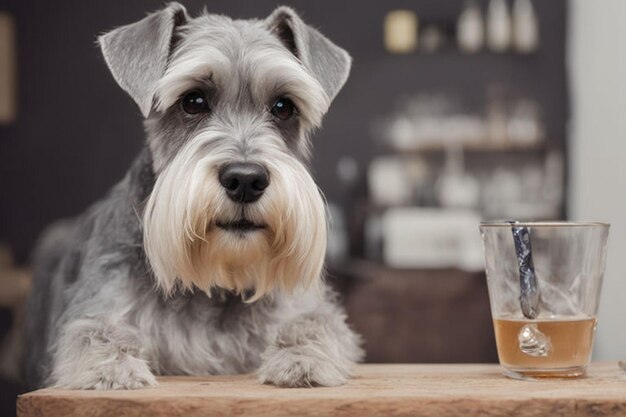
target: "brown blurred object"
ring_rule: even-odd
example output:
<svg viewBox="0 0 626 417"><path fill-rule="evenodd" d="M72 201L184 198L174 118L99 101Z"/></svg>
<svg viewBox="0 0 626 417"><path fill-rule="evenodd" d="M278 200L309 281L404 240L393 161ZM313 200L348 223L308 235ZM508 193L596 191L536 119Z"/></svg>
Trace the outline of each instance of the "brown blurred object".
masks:
<svg viewBox="0 0 626 417"><path fill-rule="evenodd" d="M330 268L332 279L342 294L351 326L364 338L367 362L382 363L424 363L497 362L497 356L485 276L483 272L471 273L453 269L426 270L389 268L377 263L366 261L356 261L338 268Z"/></svg>
<svg viewBox="0 0 626 417"><path fill-rule="evenodd" d="M17 110L17 61L15 33L16 33L14 17L8 13L0 11L0 124L8 125L15 121Z"/></svg>
<svg viewBox="0 0 626 417"><path fill-rule="evenodd" d="M24 268L20 268L13 265L13 260L11 252L8 247L0 245L0 308L10 310L13 319L11 329L0 341L0 375L8 379L17 380L19 377L19 355L21 351L21 329L24 317L26 301L31 288L31 270Z"/></svg>

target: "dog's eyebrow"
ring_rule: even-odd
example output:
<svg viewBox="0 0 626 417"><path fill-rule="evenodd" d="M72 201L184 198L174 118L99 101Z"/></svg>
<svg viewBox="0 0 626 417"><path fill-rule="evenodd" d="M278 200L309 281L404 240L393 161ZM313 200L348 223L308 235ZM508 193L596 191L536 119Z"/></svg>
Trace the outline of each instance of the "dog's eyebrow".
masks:
<svg viewBox="0 0 626 417"><path fill-rule="evenodd" d="M328 109L330 102L328 97L316 79L304 68L300 62L287 53L280 50L263 48L248 53L248 66L253 69L253 74L251 88L254 97L260 101L272 100L281 95L288 96L293 99L306 122L313 126L318 126L321 122L322 117Z"/></svg>
<svg viewBox="0 0 626 417"><path fill-rule="evenodd" d="M177 101L184 93L198 86L199 83L210 83L211 87L215 87L215 73L227 74L230 66L230 59L218 49L213 47L207 47L202 55L194 54L181 54L174 57L165 74L157 85L155 94L157 103L156 107L158 111L164 111Z"/></svg>

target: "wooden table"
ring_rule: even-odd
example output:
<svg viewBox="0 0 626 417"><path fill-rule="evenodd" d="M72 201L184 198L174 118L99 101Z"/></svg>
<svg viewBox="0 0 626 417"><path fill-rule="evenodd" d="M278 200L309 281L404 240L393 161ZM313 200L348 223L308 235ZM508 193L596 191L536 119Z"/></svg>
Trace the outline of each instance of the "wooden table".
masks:
<svg viewBox="0 0 626 417"><path fill-rule="evenodd" d="M588 378L568 381L515 381L503 377L496 365L453 364L449 365L361 365L357 367L354 378L346 385L338 388L282 389L258 384L252 375L203 377L160 377L158 387L134 391L70 391L45 389L23 395L18 398L18 416L59 417L86 416L113 416L117 417L146 416L190 417L229 416L384 416L442 416L446 417L495 416L626 416L626 379L616 362L592 365Z"/></svg>

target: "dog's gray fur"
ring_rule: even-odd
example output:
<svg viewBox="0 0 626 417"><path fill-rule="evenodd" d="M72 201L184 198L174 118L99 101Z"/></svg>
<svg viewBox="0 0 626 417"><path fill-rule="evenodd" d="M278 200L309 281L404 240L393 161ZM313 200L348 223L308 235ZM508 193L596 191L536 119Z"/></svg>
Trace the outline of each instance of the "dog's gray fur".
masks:
<svg viewBox="0 0 626 417"><path fill-rule="evenodd" d="M180 4L174 3L136 23L113 30L99 38L103 54L116 81L137 103L146 120L147 145L134 162L124 179L80 218L53 225L44 235L35 254L35 284L28 308L24 370L31 387L46 385L84 389L129 389L155 385L155 374L224 374L257 371L260 381L286 387L345 384L352 366L362 356L358 337L345 324L345 317L331 290L303 284L290 291L272 290L248 303L234 290L193 278L185 286L181 277L166 274L173 262L152 238L169 239L146 230L159 227L164 219L155 213L179 199L183 181L168 186L167 178L179 178L191 162L218 156L217 167L225 158L253 160L267 164L278 187L249 209L252 218L268 215L261 210L284 193L279 180L299 175L301 195L286 195L286 205L301 199L298 231L308 233L293 236L292 251L298 262L283 259L283 271L302 271L303 277L287 277L297 283L313 270L319 279L321 265L305 258L309 250L322 251L325 243L324 214L305 205L308 200L317 201L320 195L303 167L309 156L308 134L318 125L323 114L346 80L351 58L317 31L303 23L293 10L281 6L266 20L238 21L205 13L192 20ZM193 119L183 115L175 100L183 91L175 90L190 83L210 92L211 116ZM291 94L301 110L299 118L283 125L272 122L263 101L281 94ZM245 209L228 204L217 192L210 197L221 202L216 214L230 219ZM285 71L262 71L264 55L284 61ZM227 77L211 65L229 63ZM209 219L204 242L209 242L214 219ZM211 73L199 72L206 54ZM245 265L246 273L261 266ZM203 245L190 236L189 245ZM253 296L254 285L243 292ZM202 265L209 270L220 265Z"/></svg>

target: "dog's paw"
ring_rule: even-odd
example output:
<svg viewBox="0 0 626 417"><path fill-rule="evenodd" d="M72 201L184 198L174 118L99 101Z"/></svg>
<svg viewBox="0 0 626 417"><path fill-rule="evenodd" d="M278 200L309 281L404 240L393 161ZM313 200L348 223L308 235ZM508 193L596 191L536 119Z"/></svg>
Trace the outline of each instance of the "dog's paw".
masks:
<svg viewBox="0 0 626 417"><path fill-rule="evenodd" d="M60 388L77 389L112 390L139 389L157 385L156 379L150 370L146 362L133 356L128 355L122 359L100 364L96 364L88 369L76 373L67 375L57 381L55 386Z"/></svg>
<svg viewBox="0 0 626 417"><path fill-rule="evenodd" d="M342 385L346 383L349 376L349 370L345 368L342 364L334 363L331 359L324 360L320 358L309 356L298 351L297 347L292 347L279 350L267 356L258 371L258 376L261 383L268 384L272 384L281 387L304 387L325 386L329 387Z"/></svg>

